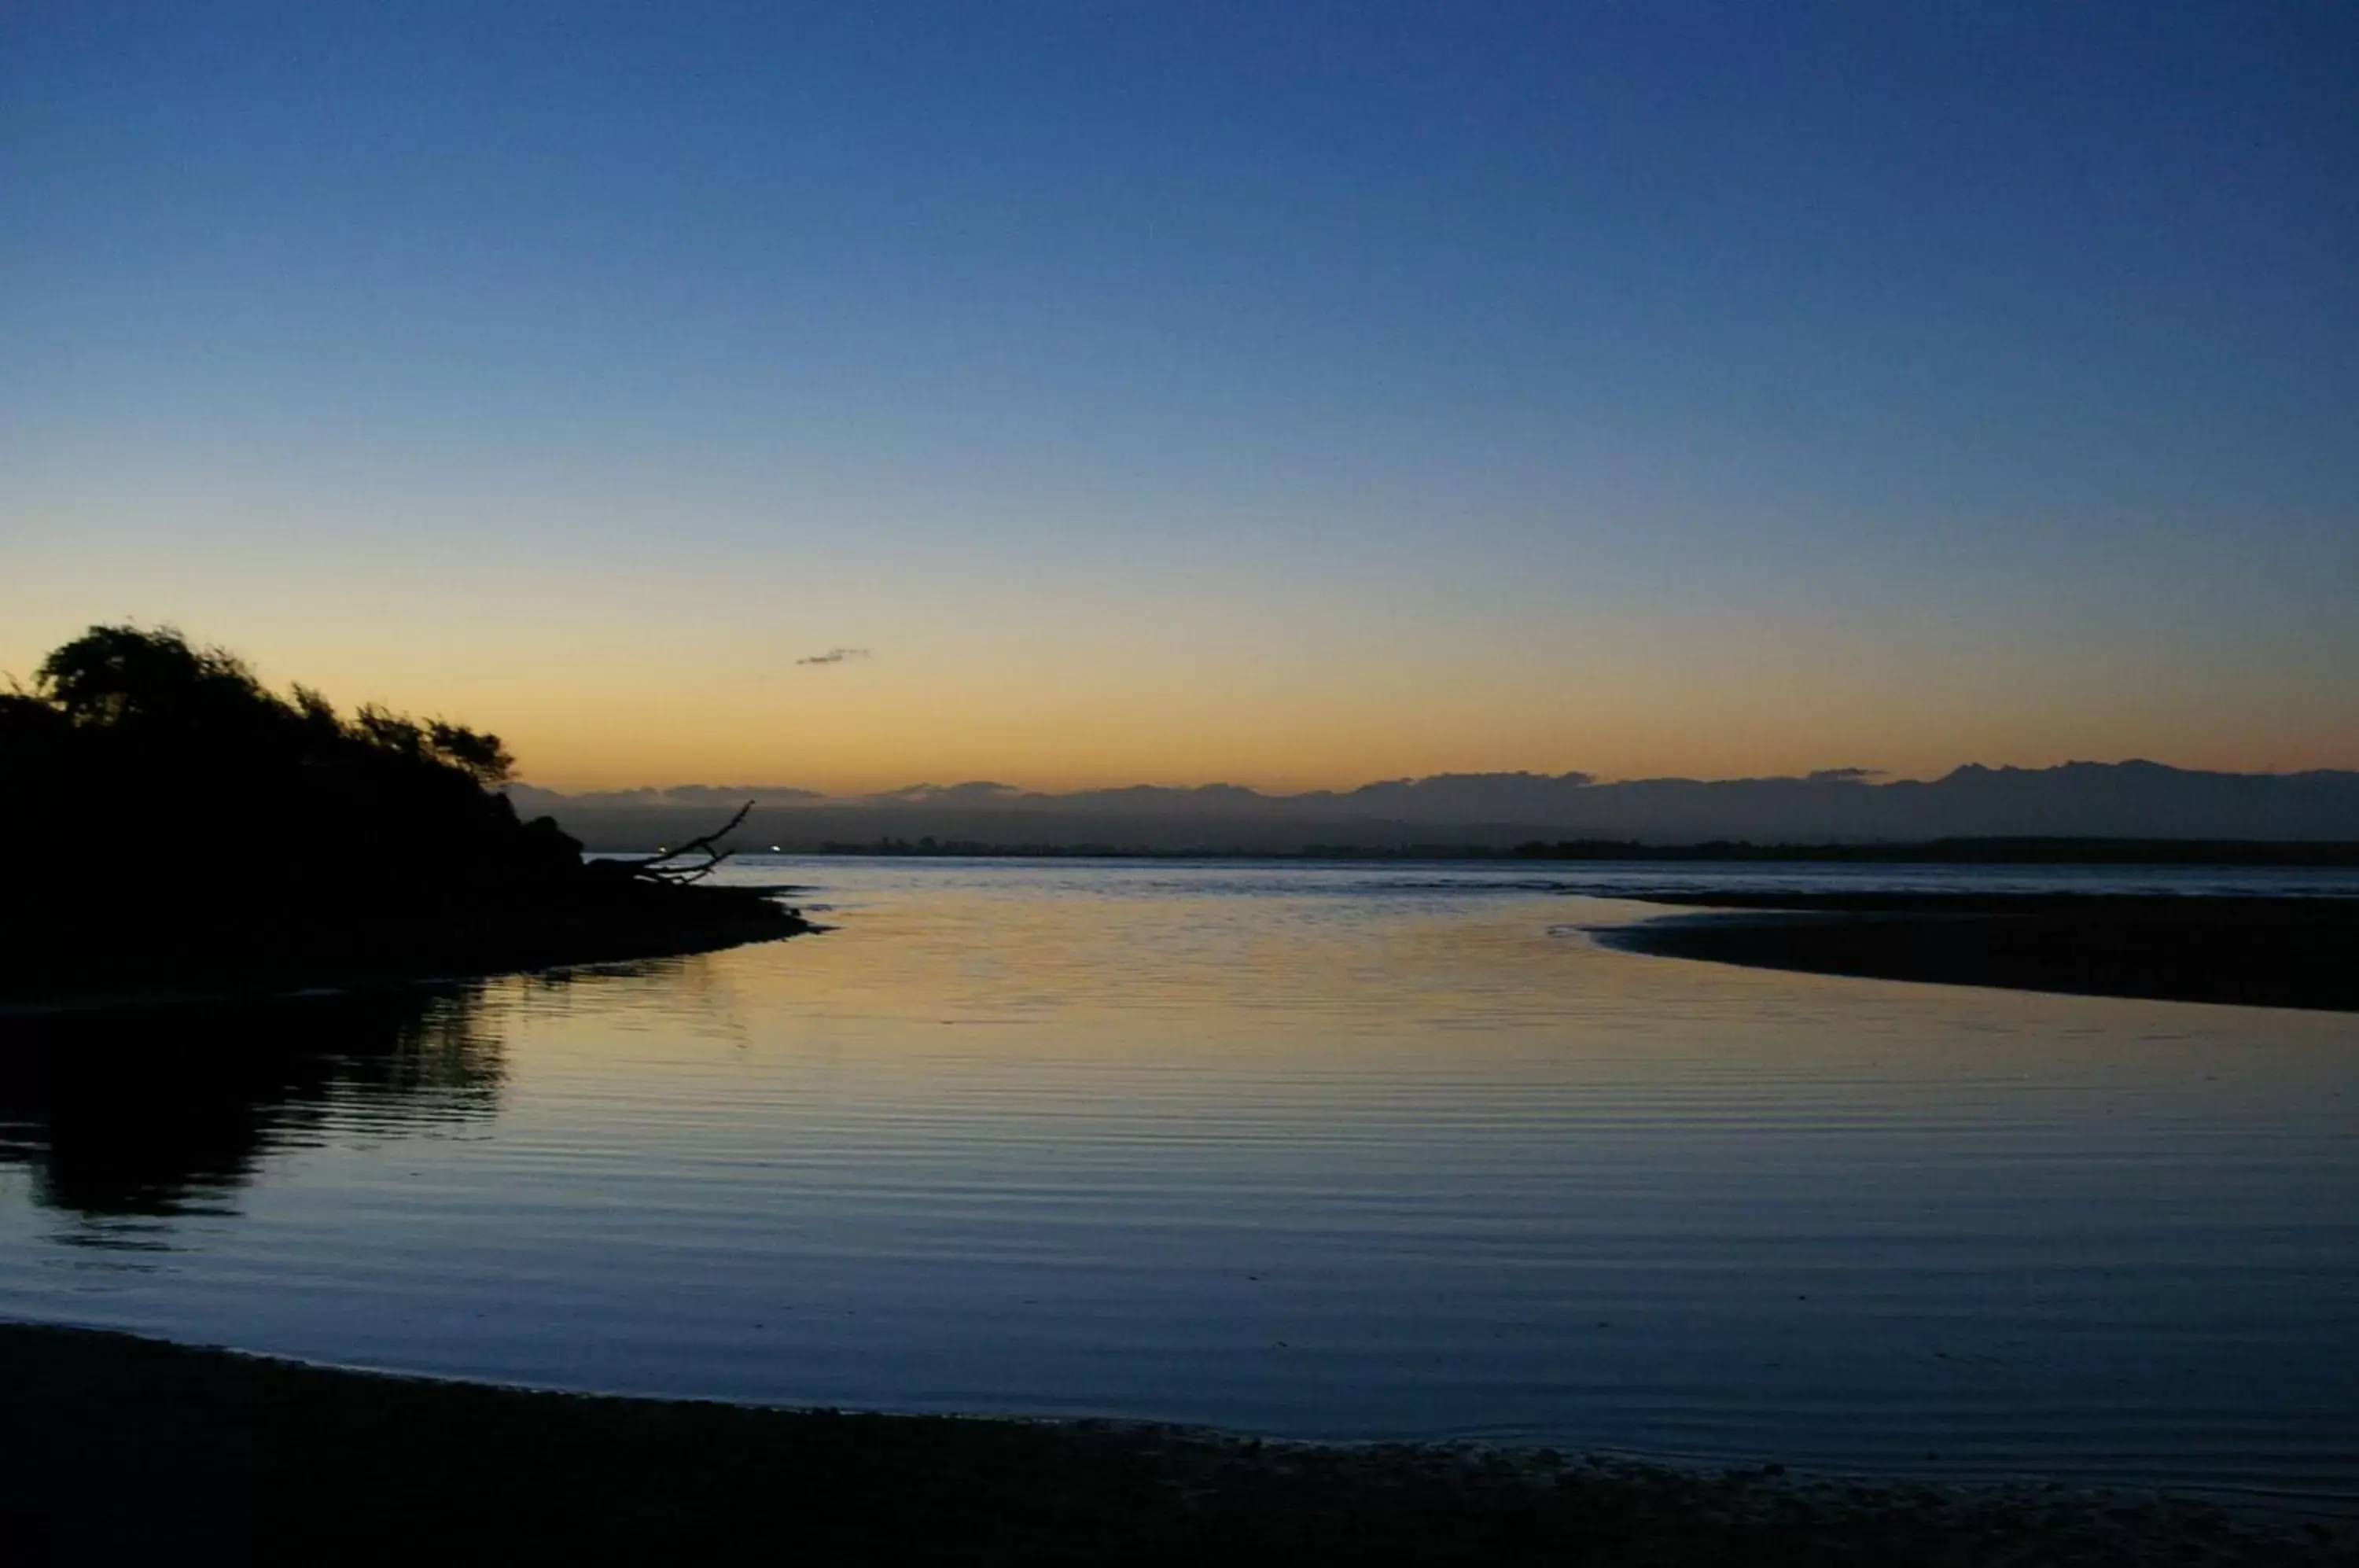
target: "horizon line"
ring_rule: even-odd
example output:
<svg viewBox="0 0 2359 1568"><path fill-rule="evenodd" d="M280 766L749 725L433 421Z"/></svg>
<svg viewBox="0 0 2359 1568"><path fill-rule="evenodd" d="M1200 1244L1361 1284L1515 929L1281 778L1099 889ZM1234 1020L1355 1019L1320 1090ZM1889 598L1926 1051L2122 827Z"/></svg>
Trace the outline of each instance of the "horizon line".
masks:
<svg viewBox="0 0 2359 1568"><path fill-rule="evenodd" d="M1518 780L1581 789L1664 783L1719 784L1786 783L1830 787L1854 785L1868 788L1938 783L1963 773L2049 773L2067 768L2153 768L2173 773L2245 779L2294 778L2359 773L2359 767L2231 769L2184 767L2145 757L2126 757L2109 761L2076 757L2050 764L1961 762L1936 775L1909 775L1855 766L1818 768L1799 773L1740 774L1710 778L1669 773L1611 778L1577 769L1550 772L1527 769L1458 770L1371 779L1357 784L1281 789L1221 779L1197 783L1130 782L1056 789L1017 785L993 779L962 779L945 784L924 781L889 788L841 793L781 782L715 784L700 781L566 789L518 778L504 787L571 799L599 796L668 795L686 791L797 797L815 804L929 803L929 797L955 797L963 801L1038 800L1141 791L1196 794L1232 790L1272 800L1347 796L1390 786L1414 787L1451 780Z"/></svg>

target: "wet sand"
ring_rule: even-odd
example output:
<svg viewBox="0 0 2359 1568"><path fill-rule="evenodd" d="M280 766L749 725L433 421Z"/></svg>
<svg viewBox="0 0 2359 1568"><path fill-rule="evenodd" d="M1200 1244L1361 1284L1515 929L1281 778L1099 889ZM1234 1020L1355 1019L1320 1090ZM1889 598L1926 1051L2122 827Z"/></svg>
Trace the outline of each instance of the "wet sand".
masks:
<svg viewBox="0 0 2359 1568"><path fill-rule="evenodd" d="M1283 1444L1159 1426L843 1414L549 1394L321 1369L106 1334L0 1324L0 1555L27 1562L185 1562L252 1555L262 1543L351 1559L457 1553L465 1561L1106 1562L1719 1564L2327 1563L2354 1562L2359 1532L2351 1520L2223 1511L2197 1502L2030 1485L1982 1488L1788 1476L1775 1467L1712 1474L1540 1450Z"/></svg>
<svg viewBox="0 0 2359 1568"><path fill-rule="evenodd" d="M1644 901L1743 913L1671 917L1598 932L1609 945L1636 953L1829 975L2193 1002L2359 1011L2359 898L2036 894L1666 893L1638 895Z"/></svg>

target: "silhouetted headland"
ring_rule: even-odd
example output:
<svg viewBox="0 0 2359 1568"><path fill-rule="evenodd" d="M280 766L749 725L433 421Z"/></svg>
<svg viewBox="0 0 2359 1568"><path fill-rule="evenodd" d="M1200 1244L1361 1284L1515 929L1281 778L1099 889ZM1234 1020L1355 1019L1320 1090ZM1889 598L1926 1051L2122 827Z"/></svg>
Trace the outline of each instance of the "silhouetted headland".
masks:
<svg viewBox="0 0 2359 1568"><path fill-rule="evenodd" d="M364 1538L369 1560L670 1561L1257 1563L1947 1564L2322 1563L2349 1562L2349 1521L2225 1511L2198 1503L2029 1484L1979 1487L1799 1477L1775 1465L1712 1474L1541 1450L1281 1443L1141 1423L1024 1421L776 1410L541 1393L330 1370L83 1331L0 1325L1 1515L10 1546L30 1563L188 1561L248 1556L255 1541L344 1541Z"/></svg>
<svg viewBox="0 0 2359 1568"><path fill-rule="evenodd" d="M2359 1011L2359 898L2323 897L2262 898L2153 895L1827 892L1663 892L1640 895L1648 902L1760 913L1663 919L1599 933L1610 945L1638 953L1830 975L2152 999Z"/></svg>
<svg viewBox="0 0 2359 1568"><path fill-rule="evenodd" d="M0 953L0 999L15 1003L212 996L473 975L684 953L789 935L810 928L764 890L695 885L722 857L712 836L654 860L584 862L581 844L546 817L524 822L500 789L513 764L495 735L364 706L348 719L303 686L281 698L228 652L192 647L176 631L101 626L50 653L29 689L0 695L0 811L11 845L0 880L0 911L11 938Z"/></svg>

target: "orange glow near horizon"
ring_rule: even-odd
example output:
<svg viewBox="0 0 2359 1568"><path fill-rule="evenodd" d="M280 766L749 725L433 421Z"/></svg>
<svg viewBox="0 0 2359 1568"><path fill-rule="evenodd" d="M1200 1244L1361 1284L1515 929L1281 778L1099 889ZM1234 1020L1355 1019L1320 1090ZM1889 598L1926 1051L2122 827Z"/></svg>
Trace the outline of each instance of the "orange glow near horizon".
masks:
<svg viewBox="0 0 2359 1568"><path fill-rule="evenodd" d="M1987 659L1968 675L1925 661L1663 642L1629 650L1564 648L1560 662L1408 654L1363 645L1258 665L1254 655L1174 660L1148 643L1069 658L1051 637L973 660L947 644L829 667L799 666L778 650L715 645L671 651L543 625L384 640L299 626L233 646L280 689L299 679L346 709L371 701L496 731L517 757L520 779L565 791L694 783L794 786L839 796L986 778L1035 790L1226 782L1284 793L1447 772L1591 772L1602 778L1767 776L1862 765L1895 777L1936 777L1965 762L2030 767L2141 757L2179 766L2257 772L2359 766L2359 744L2299 691L2191 708L2176 690L2124 691L2115 670L2093 672L2110 702L2069 678ZM0 649L6 669L26 676L46 650L20 642Z"/></svg>

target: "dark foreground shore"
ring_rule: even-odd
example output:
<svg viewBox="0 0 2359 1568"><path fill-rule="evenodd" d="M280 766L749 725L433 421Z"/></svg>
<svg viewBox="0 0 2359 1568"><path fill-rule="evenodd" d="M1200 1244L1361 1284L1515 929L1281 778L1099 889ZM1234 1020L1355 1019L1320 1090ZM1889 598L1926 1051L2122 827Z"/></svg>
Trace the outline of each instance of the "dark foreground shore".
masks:
<svg viewBox="0 0 2359 1568"><path fill-rule="evenodd" d="M636 886L616 877L565 898L377 914L338 906L314 911L174 909L164 919L141 911L109 920L43 924L27 917L28 936L0 955L0 1013L194 1000L251 1000L305 990L368 989L698 953L805 933L820 929L762 888Z"/></svg>
<svg viewBox="0 0 2359 1568"><path fill-rule="evenodd" d="M1631 952L1830 975L2143 998L2351 1011L2359 1010L2359 898L2036 894L1757 893L1649 893L1645 901L1758 914L1664 919L1599 933L1610 944Z"/></svg>
<svg viewBox="0 0 2359 1568"><path fill-rule="evenodd" d="M0 1324L0 1558L14 1563L220 1561L294 1553L369 1561L426 1553L462 1561L1401 1563L1643 1564L2304 1564L2359 1562L2359 1534L2349 1521L2222 1512L2196 1503L2029 1486L1979 1490L1795 1478L1765 1470L1704 1474L1534 1451L1276 1444L1149 1426L858 1415L558 1395L332 1371L103 1334Z"/></svg>

